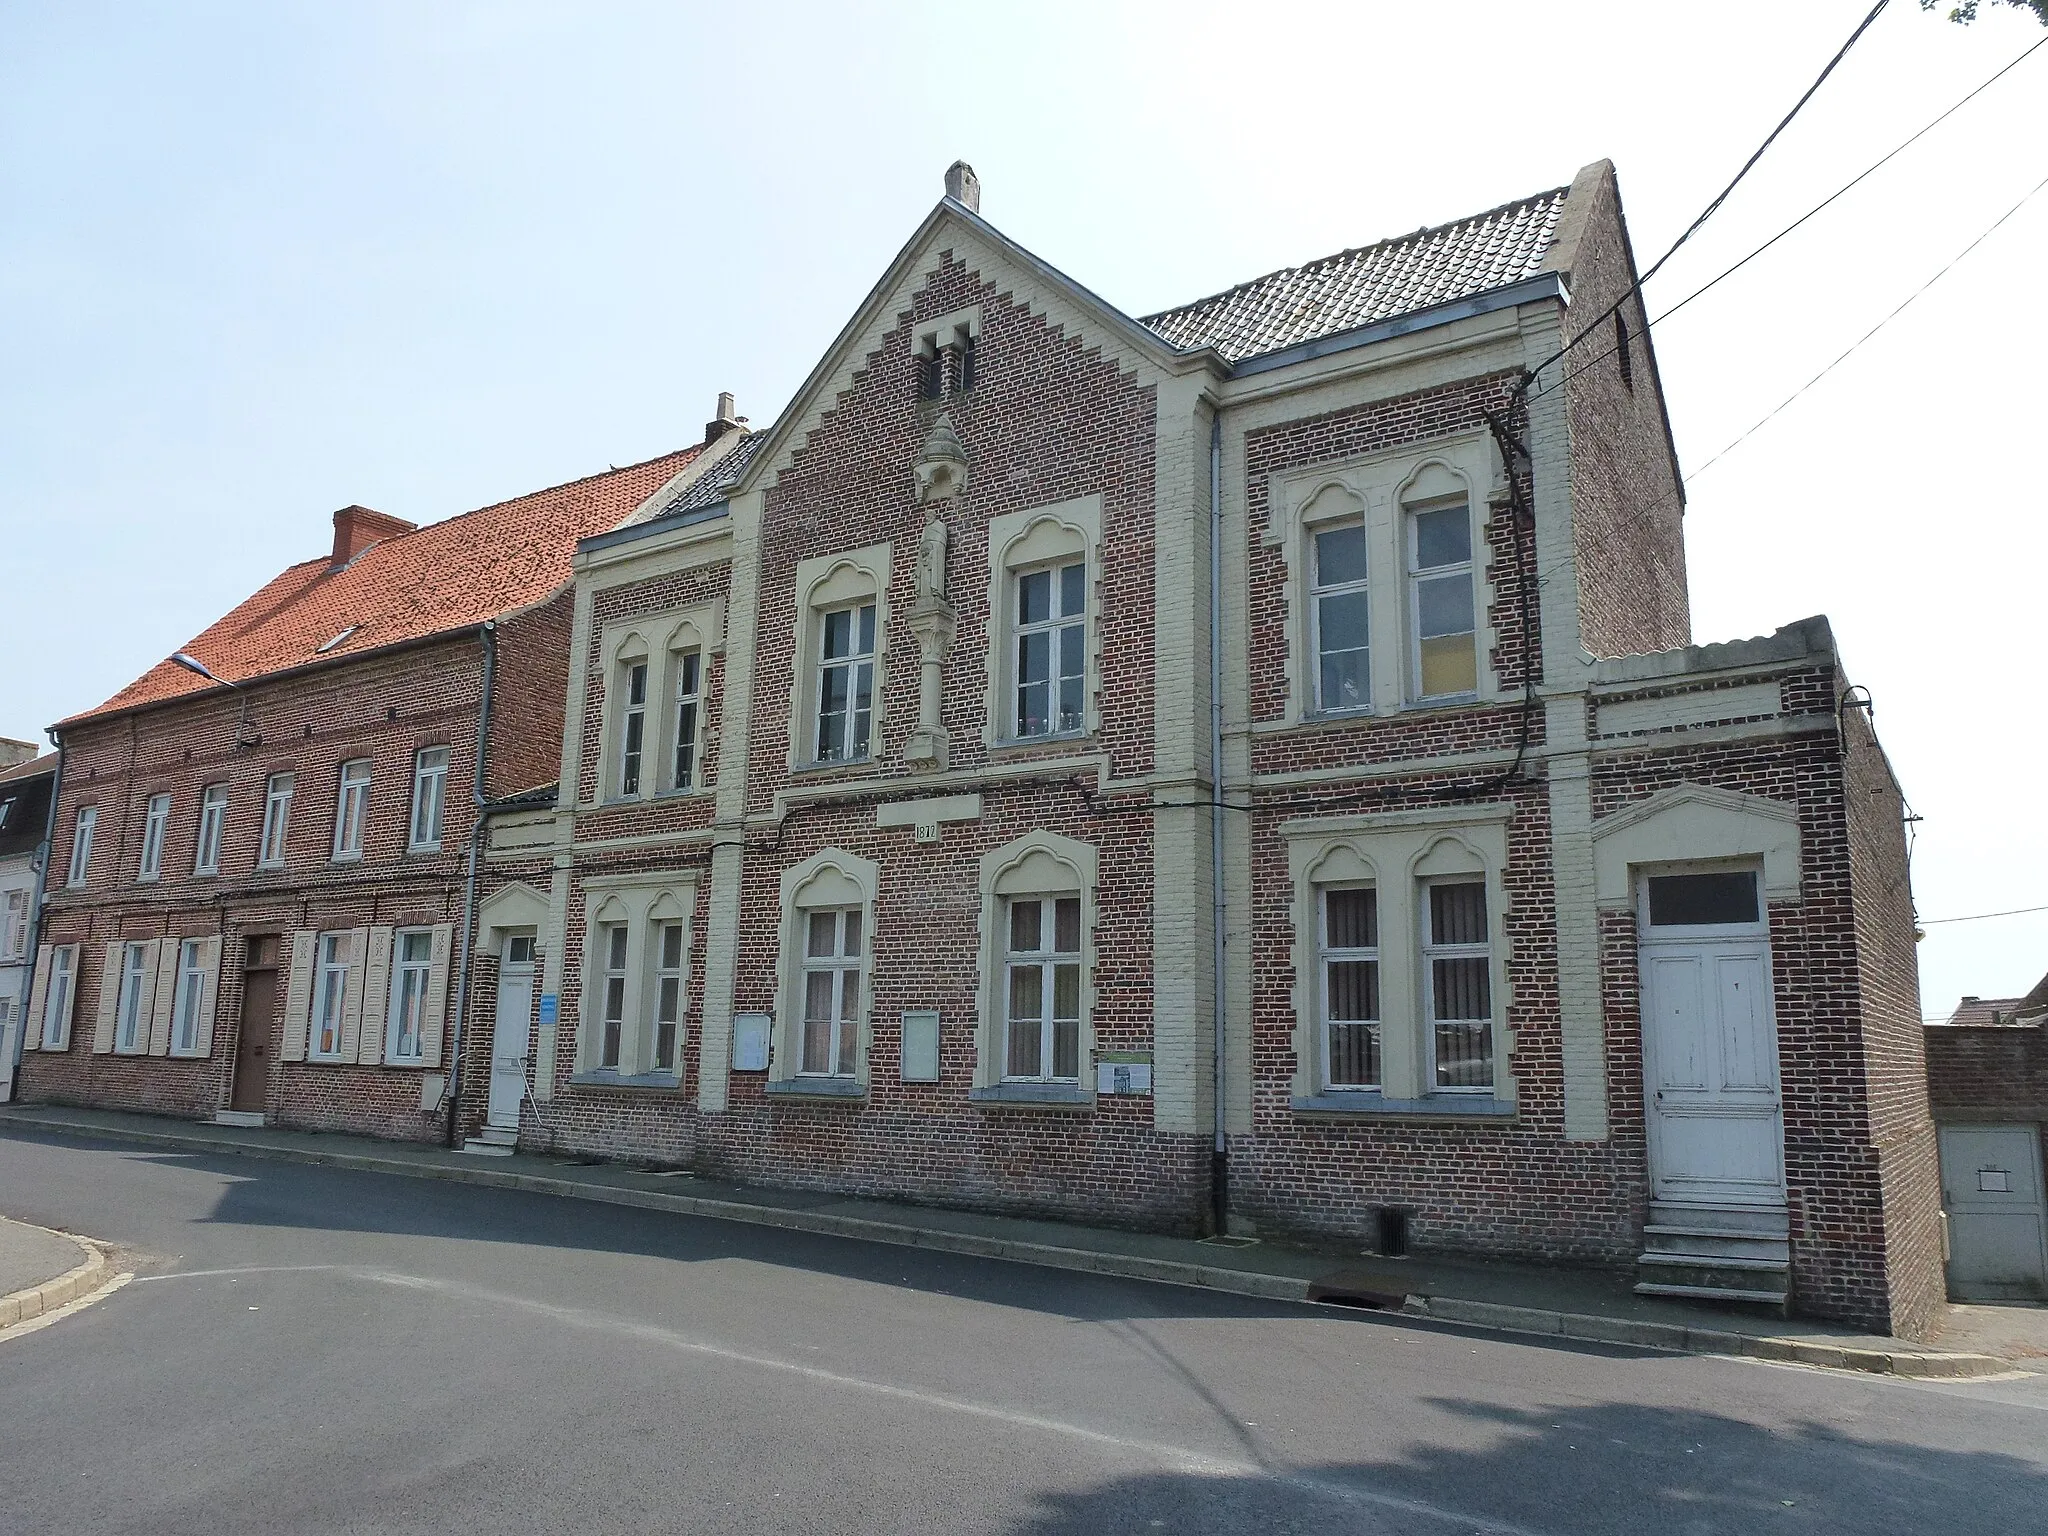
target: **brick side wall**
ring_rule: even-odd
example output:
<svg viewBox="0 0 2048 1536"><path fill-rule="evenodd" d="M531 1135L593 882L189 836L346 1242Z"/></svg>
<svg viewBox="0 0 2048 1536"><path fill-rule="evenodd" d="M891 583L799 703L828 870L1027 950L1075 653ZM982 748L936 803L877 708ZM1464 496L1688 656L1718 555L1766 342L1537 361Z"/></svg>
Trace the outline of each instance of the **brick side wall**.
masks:
<svg viewBox="0 0 2048 1536"><path fill-rule="evenodd" d="M553 783L559 774L561 735L569 669L574 610L574 589L568 586L533 607L498 622L496 673L493 682L493 727L487 763L487 795L494 799ZM469 797L471 784L451 782L451 793Z"/></svg>
<svg viewBox="0 0 2048 1536"><path fill-rule="evenodd" d="M1596 657L1658 652L1690 644L1691 628L1684 552L1682 488L1675 482L1662 398L1639 295L1622 306L1630 335L1626 381L1611 318L1600 323L1604 334L1584 338L1563 360L1572 469L1571 486L1583 646ZM1602 184L1570 273L1573 300L1567 319L1599 317L1625 293L1637 275L1616 191L1611 180ZM1555 367L1543 376L1547 385L1558 376Z"/></svg>

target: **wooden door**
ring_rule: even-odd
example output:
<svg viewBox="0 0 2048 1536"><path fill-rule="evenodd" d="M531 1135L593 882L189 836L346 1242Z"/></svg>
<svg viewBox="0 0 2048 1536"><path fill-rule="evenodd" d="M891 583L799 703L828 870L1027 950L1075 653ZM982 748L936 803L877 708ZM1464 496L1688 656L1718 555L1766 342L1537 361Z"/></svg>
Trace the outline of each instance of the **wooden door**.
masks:
<svg viewBox="0 0 2048 1536"><path fill-rule="evenodd" d="M250 968L245 971L230 1106L235 1111L260 1113L265 1111L272 1029L277 1013L277 940L271 935L249 939Z"/></svg>

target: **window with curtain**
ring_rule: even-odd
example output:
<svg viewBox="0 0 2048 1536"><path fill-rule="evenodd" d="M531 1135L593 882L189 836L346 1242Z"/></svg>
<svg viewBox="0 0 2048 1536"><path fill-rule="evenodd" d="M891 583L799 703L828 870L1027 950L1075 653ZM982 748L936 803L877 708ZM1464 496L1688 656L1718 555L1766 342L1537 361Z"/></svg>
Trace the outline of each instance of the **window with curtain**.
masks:
<svg viewBox="0 0 2048 1536"><path fill-rule="evenodd" d="M852 1077L856 1071L860 1022L863 928L861 908L810 909L803 914L805 923L802 969L803 1005L800 1076Z"/></svg>
<svg viewBox="0 0 2048 1536"><path fill-rule="evenodd" d="M1319 963L1324 1084L1331 1089L1377 1089L1383 1086L1381 1044L1380 973L1377 891L1370 887L1332 888L1320 891L1322 940Z"/></svg>
<svg viewBox="0 0 2048 1536"><path fill-rule="evenodd" d="M1434 1088L1490 1090L1494 1082L1490 972L1491 957L1484 881L1436 881L1424 886L1423 963Z"/></svg>
<svg viewBox="0 0 2048 1536"><path fill-rule="evenodd" d="M1080 1072L1081 992L1081 899L1077 896L1013 897L1008 901L1005 973L1007 1007L1004 1076L1007 1081L1079 1082Z"/></svg>

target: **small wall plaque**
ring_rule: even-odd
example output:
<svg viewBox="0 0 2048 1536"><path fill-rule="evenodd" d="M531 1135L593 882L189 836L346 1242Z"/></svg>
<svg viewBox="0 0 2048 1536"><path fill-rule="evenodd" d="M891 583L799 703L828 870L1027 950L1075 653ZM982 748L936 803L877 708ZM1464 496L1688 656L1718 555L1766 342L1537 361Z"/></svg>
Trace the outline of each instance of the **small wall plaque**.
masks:
<svg viewBox="0 0 2048 1536"><path fill-rule="evenodd" d="M1152 1089L1152 1058L1148 1052L1100 1052L1096 1056L1097 1095L1127 1095L1150 1096Z"/></svg>
<svg viewBox="0 0 2048 1536"><path fill-rule="evenodd" d="M766 1072L768 1065L771 1016L763 1011L734 1014L732 1041L732 1070L740 1072Z"/></svg>
<svg viewBox="0 0 2048 1536"><path fill-rule="evenodd" d="M1978 1174L1979 1192L2011 1193L2009 1169L1979 1169Z"/></svg>
<svg viewBox="0 0 2048 1536"><path fill-rule="evenodd" d="M904 1011L901 1017L901 1080L905 1082L938 1082L940 1077L939 1061L940 1014L938 1010Z"/></svg>
<svg viewBox="0 0 2048 1536"><path fill-rule="evenodd" d="M541 1025L553 1025L558 1023L559 1009L559 999L556 993L543 993L540 998L538 1020Z"/></svg>

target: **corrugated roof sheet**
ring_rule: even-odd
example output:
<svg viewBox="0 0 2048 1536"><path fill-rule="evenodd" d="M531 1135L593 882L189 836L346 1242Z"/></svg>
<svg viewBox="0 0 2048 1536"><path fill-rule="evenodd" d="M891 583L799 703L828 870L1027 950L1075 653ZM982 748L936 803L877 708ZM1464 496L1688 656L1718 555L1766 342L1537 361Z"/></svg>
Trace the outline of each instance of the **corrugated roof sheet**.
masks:
<svg viewBox="0 0 2048 1536"><path fill-rule="evenodd" d="M614 527L701 451L695 447L468 512L374 544L337 570L325 556L291 567L181 649L230 683L462 629L540 600L569 579L571 556L578 539ZM205 691L213 684L166 659L101 705L63 723ZM324 650L343 631L347 638Z"/></svg>
<svg viewBox="0 0 2048 1536"><path fill-rule="evenodd" d="M1536 275L1552 242L1569 187L1542 193L1459 221L1278 271L1190 304L1145 317L1138 322L1184 351L1209 346L1233 363L1510 285Z"/></svg>

